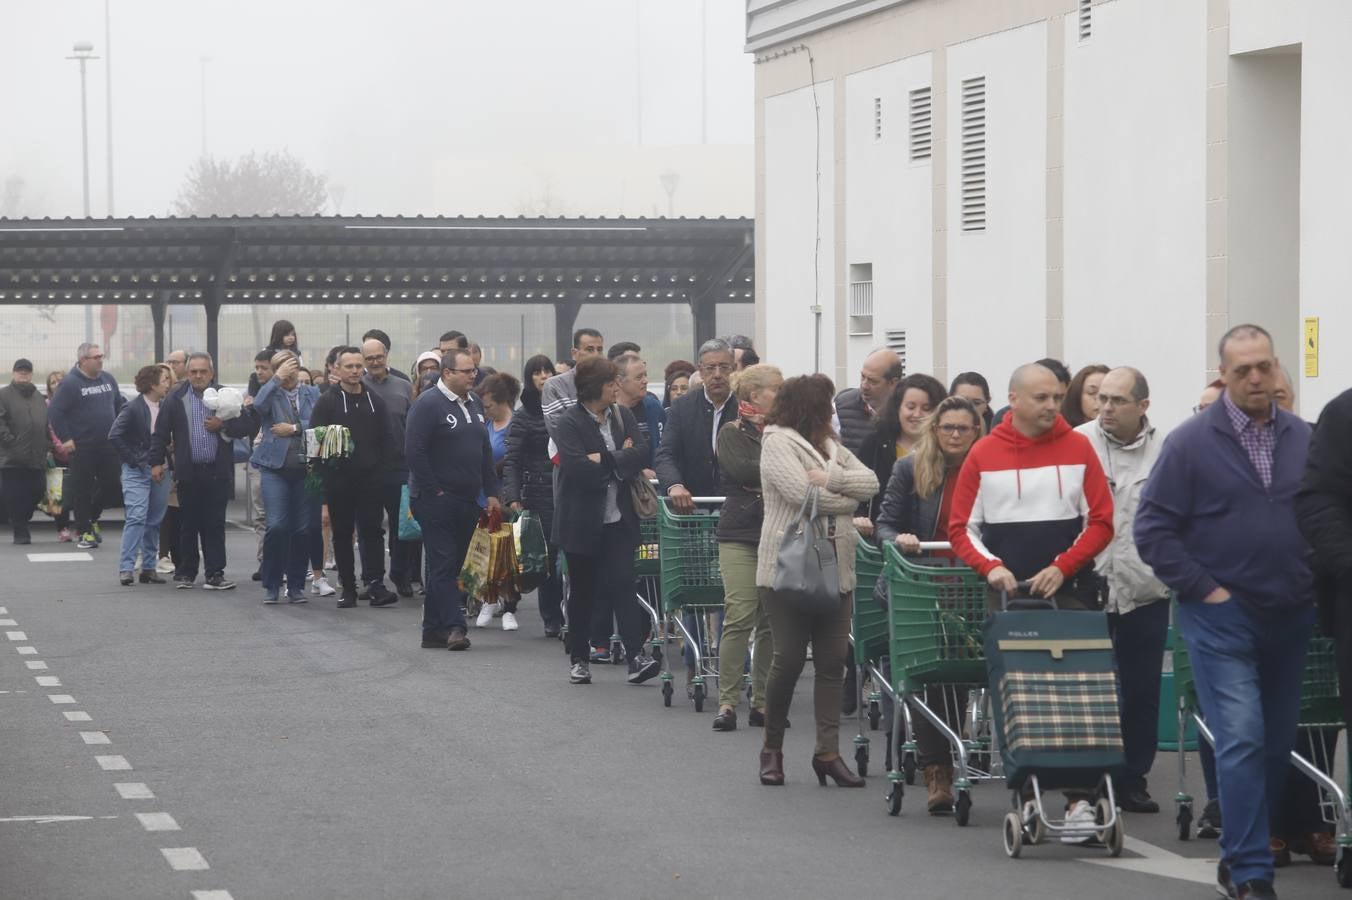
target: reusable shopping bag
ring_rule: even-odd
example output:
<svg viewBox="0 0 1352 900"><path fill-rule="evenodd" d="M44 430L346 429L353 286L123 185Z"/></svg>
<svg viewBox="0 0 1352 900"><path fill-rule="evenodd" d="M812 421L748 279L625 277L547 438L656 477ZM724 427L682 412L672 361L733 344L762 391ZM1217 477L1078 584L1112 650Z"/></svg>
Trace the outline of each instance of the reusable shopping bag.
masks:
<svg viewBox="0 0 1352 900"><path fill-rule="evenodd" d="M519 573L517 581L517 589L523 593L537 589L547 579L549 566L547 545L540 515L530 510L524 510L513 524Z"/></svg>
<svg viewBox="0 0 1352 900"><path fill-rule="evenodd" d="M44 498L38 505L38 509L54 518L60 515L63 509L63 480L67 470L60 467L46 468L46 484Z"/></svg>
<svg viewBox="0 0 1352 900"><path fill-rule="evenodd" d="M412 514L410 507L410 499L408 485L401 485L401 495L399 511L399 519L397 527L398 538L403 541L422 541L422 534L420 526L417 520Z"/></svg>

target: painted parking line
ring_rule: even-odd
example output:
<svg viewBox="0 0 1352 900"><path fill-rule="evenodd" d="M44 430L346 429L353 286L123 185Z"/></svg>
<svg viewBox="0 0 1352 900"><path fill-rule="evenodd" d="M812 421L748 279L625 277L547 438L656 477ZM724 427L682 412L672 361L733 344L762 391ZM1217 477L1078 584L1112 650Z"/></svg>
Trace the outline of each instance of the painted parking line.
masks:
<svg viewBox="0 0 1352 900"><path fill-rule="evenodd" d="M193 900L233 900L232 894L225 890L194 890L190 893Z"/></svg>
<svg viewBox="0 0 1352 900"><path fill-rule="evenodd" d="M99 731L81 731L80 736L86 745L109 744L112 742L106 733Z"/></svg>
<svg viewBox="0 0 1352 900"><path fill-rule="evenodd" d="M12 619L7 618L5 619L0 619L0 627L6 626L11 627L17 627L17 622Z"/></svg>
<svg viewBox="0 0 1352 900"><path fill-rule="evenodd" d="M92 721L92 717L87 712L81 711L65 711L63 714L68 721L75 722L85 722Z"/></svg>
<svg viewBox="0 0 1352 900"><path fill-rule="evenodd" d="M38 652L36 648L32 646L21 646L16 648L18 653L21 655L37 655Z"/></svg>
<svg viewBox="0 0 1352 900"><path fill-rule="evenodd" d="M47 814L46 815L17 816L0 818L0 823L20 823L51 824L81 821L106 820L116 819L117 816L56 815Z"/></svg>
<svg viewBox="0 0 1352 900"><path fill-rule="evenodd" d="M0 607L0 615L8 615L8 610L4 607Z"/></svg>
<svg viewBox="0 0 1352 900"><path fill-rule="evenodd" d="M115 783L114 786L121 798L130 800L154 799L154 793L143 783Z"/></svg>
<svg viewBox="0 0 1352 900"><path fill-rule="evenodd" d="M23 631L6 631L6 637L11 641L27 641L28 639L26 635Z"/></svg>
<svg viewBox="0 0 1352 900"><path fill-rule="evenodd" d="M168 832L181 830L177 822L170 814L164 812L138 813L133 814L147 832Z"/></svg>
<svg viewBox="0 0 1352 900"><path fill-rule="evenodd" d="M1218 859L1185 857L1136 838L1126 837L1124 841L1124 849L1140 855L1135 858L1121 857L1117 858L1079 859L1079 862L1136 872L1212 886L1216 884Z"/></svg>
<svg viewBox="0 0 1352 900"><path fill-rule="evenodd" d="M131 770L132 767L125 757L120 755L96 755L95 759L99 766L106 771L122 771Z"/></svg>
<svg viewBox="0 0 1352 900"><path fill-rule="evenodd" d="M53 704L73 704L76 702L74 697L72 695L64 694L56 694L47 696Z"/></svg>
<svg viewBox="0 0 1352 900"><path fill-rule="evenodd" d="M201 853L194 847L182 847L178 848L161 848L161 852L174 871L197 871L209 869L209 865Z"/></svg>
<svg viewBox="0 0 1352 900"><path fill-rule="evenodd" d="M45 661L39 660L30 660L25 662L26 667L30 670L38 670L36 671L47 670L49 667Z"/></svg>
<svg viewBox="0 0 1352 900"><path fill-rule="evenodd" d="M87 552L52 552L48 553L26 553L28 561L37 563L91 561L93 557Z"/></svg>
<svg viewBox="0 0 1352 900"><path fill-rule="evenodd" d="M62 686L58 677L54 676L35 676L35 680L39 686L46 687L58 687Z"/></svg>

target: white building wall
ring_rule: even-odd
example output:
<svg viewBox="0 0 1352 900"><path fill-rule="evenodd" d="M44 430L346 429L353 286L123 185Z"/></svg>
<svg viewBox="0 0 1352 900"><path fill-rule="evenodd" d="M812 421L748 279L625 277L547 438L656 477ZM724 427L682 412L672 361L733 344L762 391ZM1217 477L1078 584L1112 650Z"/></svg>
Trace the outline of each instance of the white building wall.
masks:
<svg viewBox="0 0 1352 900"><path fill-rule="evenodd" d="M874 300L874 334L847 338L846 374L852 379L870 350L884 344L887 329L907 331L907 372L929 372L933 366L932 263L932 176L930 160L910 162L910 90L931 87L932 55L928 53L849 76L846 80L846 236L846 265L872 264ZM882 102L882 136L875 138L875 98Z"/></svg>
<svg viewBox="0 0 1352 900"><path fill-rule="evenodd" d="M1095 6L1092 38L1081 43L1072 15L1066 21L1064 151L1064 347L1071 371L1088 364L1131 365L1145 373L1151 385L1153 420L1168 427L1188 415L1204 384L1199 382L1205 369L1206 263L1205 4L1171 0L1118 0Z"/></svg>
<svg viewBox="0 0 1352 900"><path fill-rule="evenodd" d="M989 377L998 406L1010 371L1022 364L1046 355L1046 215L1047 29L1045 21L950 46L947 59L947 243L948 372L975 370ZM987 229L983 232L964 232L961 228L962 80L978 75L986 75Z"/></svg>
<svg viewBox="0 0 1352 900"><path fill-rule="evenodd" d="M764 217L766 342L762 357L781 367L787 376L814 372L814 305L820 304L820 371L831 372L835 365L835 285L833 83L817 83L814 109L814 91L810 86L764 100Z"/></svg>

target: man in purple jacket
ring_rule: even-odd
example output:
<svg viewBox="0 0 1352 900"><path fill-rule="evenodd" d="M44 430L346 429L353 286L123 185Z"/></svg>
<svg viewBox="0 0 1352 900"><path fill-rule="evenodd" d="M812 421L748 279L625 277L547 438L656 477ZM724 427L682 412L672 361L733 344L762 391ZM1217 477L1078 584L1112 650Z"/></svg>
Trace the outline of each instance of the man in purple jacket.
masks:
<svg viewBox="0 0 1352 900"><path fill-rule="evenodd" d="M1220 371L1226 387L1221 399L1174 431L1166 441L1142 497L1133 532L1141 557L1178 596L1178 618L1193 666L1199 699L1215 736L1220 798L1224 819L1217 887L1224 897L1273 899L1273 857L1269 850L1268 800L1282 795L1296 733L1305 651L1314 623L1313 586L1309 548L1298 527L1293 501L1304 471L1311 433L1308 423L1276 406L1273 393L1281 373L1270 335L1257 325L1238 325L1220 341Z"/></svg>

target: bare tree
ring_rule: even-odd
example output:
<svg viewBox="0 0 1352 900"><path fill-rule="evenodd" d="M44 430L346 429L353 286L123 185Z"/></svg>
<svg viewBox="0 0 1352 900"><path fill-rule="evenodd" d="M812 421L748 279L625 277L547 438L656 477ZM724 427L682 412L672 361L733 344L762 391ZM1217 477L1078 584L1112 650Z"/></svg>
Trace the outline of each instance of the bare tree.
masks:
<svg viewBox="0 0 1352 900"><path fill-rule="evenodd" d="M251 152L234 161L202 156L191 166L174 204L174 212L179 215L254 215L295 214L310 215L322 213L329 200L327 178L313 171L289 151L270 151L262 154Z"/></svg>
<svg viewBox="0 0 1352 900"><path fill-rule="evenodd" d="M558 195L552 176L546 174L540 181L539 190L519 198L516 204L517 214L523 216L542 216L546 217L567 216L571 211L571 206Z"/></svg>

